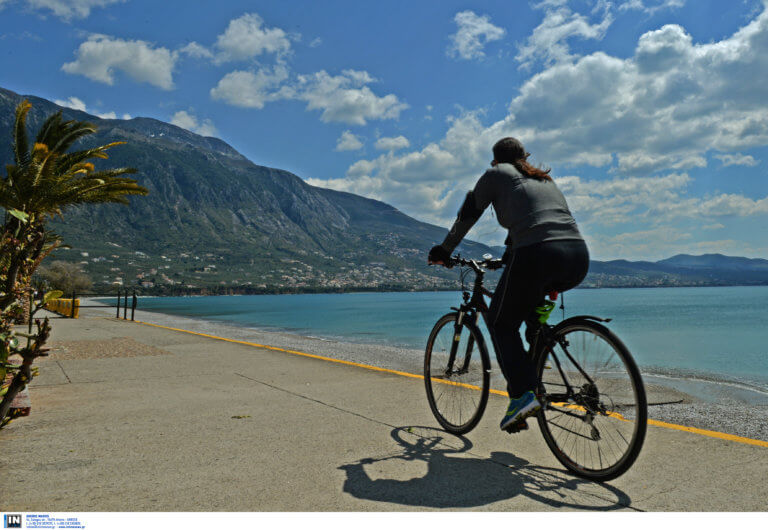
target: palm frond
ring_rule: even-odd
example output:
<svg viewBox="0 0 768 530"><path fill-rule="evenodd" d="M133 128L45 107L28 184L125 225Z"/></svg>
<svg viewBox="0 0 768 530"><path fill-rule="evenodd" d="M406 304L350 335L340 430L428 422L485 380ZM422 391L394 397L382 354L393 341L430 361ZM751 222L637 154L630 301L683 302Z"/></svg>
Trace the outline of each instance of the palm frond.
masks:
<svg viewBox="0 0 768 530"><path fill-rule="evenodd" d="M0 206L39 215L42 219L59 214L69 206L87 203L117 203L128 204L128 195L146 195L148 190L124 175L137 173L137 169L126 167L96 171L94 165L88 160L108 158L106 151L125 142L114 142L94 148L67 153L68 149L79 139L97 131L93 124L72 120L64 121L61 110L47 118L36 137L36 142L31 150L26 136L25 117L31 106L26 102L17 108L17 129L13 145L19 153L16 166L7 166L7 178L0 180Z"/></svg>
<svg viewBox="0 0 768 530"><path fill-rule="evenodd" d="M14 157L16 166L23 167L29 163L30 154L29 149L29 143L26 128L26 118L28 113L32 106L26 99L16 106L13 143L14 151Z"/></svg>
<svg viewBox="0 0 768 530"><path fill-rule="evenodd" d="M101 146L95 148L68 153L61 157L57 166L57 171L66 171L68 168L86 160L93 158L107 159L108 155L104 151L112 147L125 144L126 142L121 141L117 142L114 142Z"/></svg>
<svg viewBox="0 0 768 530"><path fill-rule="evenodd" d="M36 143L44 143L48 145L50 142L49 136L51 132L57 129L61 126L62 118L62 109L48 117L38 132L36 139Z"/></svg>

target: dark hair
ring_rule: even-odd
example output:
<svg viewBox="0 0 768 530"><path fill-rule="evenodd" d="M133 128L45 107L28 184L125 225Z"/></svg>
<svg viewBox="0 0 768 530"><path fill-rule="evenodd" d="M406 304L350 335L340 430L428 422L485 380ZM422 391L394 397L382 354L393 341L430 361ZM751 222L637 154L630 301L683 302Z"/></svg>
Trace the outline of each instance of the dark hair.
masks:
<svg viewBox="0 0 768 530"><path fill-rule="evenodd" d="M521 173L526 177L535 178L542 180L552 180L549 174L550 168L544 169L536 167L528 163L527 159L531 154L526 152L521 142L515 138L511 137L505 137L498 141L492 148L494 159L499 163L511 163Z"/></svg>

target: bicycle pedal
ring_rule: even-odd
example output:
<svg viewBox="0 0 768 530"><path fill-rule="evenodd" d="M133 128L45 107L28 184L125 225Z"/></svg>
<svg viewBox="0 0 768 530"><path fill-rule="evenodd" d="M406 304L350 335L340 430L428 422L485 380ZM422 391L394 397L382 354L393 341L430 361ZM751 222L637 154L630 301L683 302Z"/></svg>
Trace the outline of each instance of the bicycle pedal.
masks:
<svg viewBox="0 0 768 530"><path fill-rule="evenodd" d="M516 423L515 423L504 429L508 434L514 434L529 429L526 419L523 419Z"/></svg>

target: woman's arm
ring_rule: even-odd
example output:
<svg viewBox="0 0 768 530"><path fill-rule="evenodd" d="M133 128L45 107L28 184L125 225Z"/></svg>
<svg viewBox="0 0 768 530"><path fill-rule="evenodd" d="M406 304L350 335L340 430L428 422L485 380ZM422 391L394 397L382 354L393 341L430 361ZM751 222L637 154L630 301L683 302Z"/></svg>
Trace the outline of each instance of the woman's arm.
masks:
<svg viewBox="0 0 768 530"><path fill-rule="evenodd" d="M492 201L494 196L495 170L488 170L478 181L474 189L468 193L458 213L457 218L445 239L441 245L446 251L450 255L467 233L482 215L484 211Z"/></svg>

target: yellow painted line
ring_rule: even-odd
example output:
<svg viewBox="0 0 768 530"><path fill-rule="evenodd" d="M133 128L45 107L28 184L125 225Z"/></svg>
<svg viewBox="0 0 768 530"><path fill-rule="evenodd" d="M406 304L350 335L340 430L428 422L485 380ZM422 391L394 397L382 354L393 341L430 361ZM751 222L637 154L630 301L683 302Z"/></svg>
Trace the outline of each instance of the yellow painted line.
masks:
<svg viewBox="0 0 768 530"><path fill-rule="evenodd" d="M423 379L422 375L415 374L344 360L331 358L323 356L256 343L227 338L176 328L140 321L134 321L135 323L204 337L239 344L297 355L309 358L337 363L417 379ZM719 432L674 424L648 419L647 424L677 430L730 441L768 448L768 442ZM437 382L479 390L477 386L437 379L432 380ZM489 389L490 393L506 397L508 392L495 389Z"/></svg>
<svg viewBox="0 0 768 530"><path fill-rule="evenodd" d="M692 427L683 426L649 419L647 423L651 425L688 432L710 437L741 443L763 447L768 447L768 442L764 441L751 439L734 435Z"/></svg>

